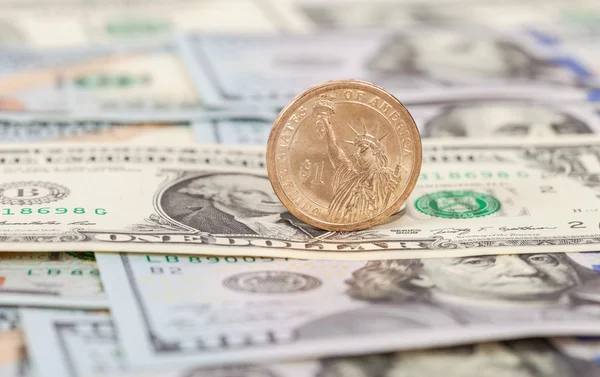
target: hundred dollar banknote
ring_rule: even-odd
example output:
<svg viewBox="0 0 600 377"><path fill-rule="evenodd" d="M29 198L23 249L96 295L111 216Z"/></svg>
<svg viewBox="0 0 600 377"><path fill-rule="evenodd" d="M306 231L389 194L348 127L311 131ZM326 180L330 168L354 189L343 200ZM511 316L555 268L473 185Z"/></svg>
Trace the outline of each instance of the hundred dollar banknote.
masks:
<svg viewBox="0 0 600 377"><path fill-rule="evenodd" d="M170 145L196 144L196 137L203 137L202 131L194 131L194 122L203 119L203 115L195 111L174 113L170 112L154 112L150 113L138 112L124 113L98 112L58 113L36 112L31 113L1 112L0 117L0 142L5 143L25 143L48 142L70 143L91 142L116 142L139 143L149 145L163 144Z"/></svg>
<svg viewBox="0 0 600 377"><path fill-rule="evenodd" d="M600 36L600 6L596 3L588 1L575 2L553 1L545 1L542 8L537 2L507 1L501 2L479 2L465 1L442 3L438 1L400 2L381 1L372 3L358 0L346 1L332 1L301 0L297 1L271 1L272 7L283 14L297 13L297 20L305 29L317 32L324 30L344 30L378 28L413 28L445 25L449 28L460 28L466 25L480 25L510 32L519 30L536 40L539 44L547 46L561 46L566 55L556 60L565 67L569 67L583 79L600 72L599 57L600 51L597 46L597 41ZM464 50L476 49L475 43L453 43L456 48L470 46Z"/></svg>
<svg viewBox="0 0 600 377"><path fill-rule="evenodd" d="M371 2L362 0L340 1L297 0L295 1L271 1L272 7L285 14L296 13L304 27L311 30L332 29L372 28L390 27L395 28L400 27L443 24L450 25L473 24L483 24L494 28L510 30L521 29L533 33L547 33L555 37L574 39L589 39L600 35L600 7L597 3L588 1L570 2L549 0L544 2L544 6L540 7L538 2L525 2L512 0L500 2L453 1L444 3L439 1L398 2L385 1Z"/></svg>
<svg viewBox="0 0 600 377"><path fill-rule="evenodd" d="M71 253L47 252L45 253L0 253L0 303L7 306L24 306L63 307L86 308L106 308L108 304L105 297L103 288L100 280L98 268L92 253Z"/></svg>
<svg viewBox="0 0 600 377"><path fill-rule="evenodd" d="M194 137L198 143L207 144L250 145L266 145L274 121L277 115L274 111L249 111L245 112L224 110L218 114L209 114L201 119L196 119L192 126Z"/></svg>
<svg viewBox="0 0 600 377"><path fill-rule="evenodd" d="M38 48L70 47L88 45L117 44L154 44L167 41L175 31L191 30L202 32L235 32L274 33L280 31L298 30L297 16L296 12L283 10L274 12L271 4L253 0L232 0L228 1L210 0L197 1L191 0L176 0L168 2L158 1L145 2L121 1L104 1L100 3L93 1L37 1L33 2L11 1L0 1L3 12L0 16L0 44Z"/></svg>
<svg viewBox="0 0 600 377"><path fill-rule="evenodd" d="M600 253L547 254L540 250L540 254L373 261L330 261L279 259L262 257L119 254L96 254L114 318L125 353L132 365L245 363L266 360L360 354L539 336L574 335L600 335Z"/></svg>
<svg viewBox="0 0 600 377"><path fill-rule="evenodd" d="M522 96L534 96L544 90L540 88L531 88L527 91L507 93L497 93L496 98L481 98L481 91L451 91L428 96L411 103L405 103L419 129L421 137L497 137L507 136L536 138L541 137L551 137L572 134L584 134L597 133L600 129L600 120L597 103L578 101L564 103L526 100ZM231 111L224 114L208 116L193 123L195 139L200 143L221 144L248 144L265 145L277 114L265 112L261 113L256 112L238 113Z"/></svg>
<svg viewBox="0 0 600 377"><path fill-rule="evenodd" d="M326 80L354 78L373 82L398 95L403 101L410 100L413 92L422 93L423 89L438 90L449 87L480 87L495 91L533 84L545 85L547 89L539 93L547 98L569 98L569 89L576 87L595 89L596 75L582 62L562 51L559 46L546 46L528 35L498 33L479 28L435 27L425 27L388 31L367 31L321 32L317 34L276 36L236 35L209 36L198 34L188 34L178 40L182 54L196 87L206 103L217 106L245 103L259 103L265 105L282 106L299 93Z"/></svg>
<svg viewBox="0 0 600 377"><path fill-rule="evenodd" d="M544 377L593 377L600 367L589 358L581 357L580 353L572 354L564 350L563 345L576 346L585 351L587 344L567 339L541 339L477 344L458 347L388 353L349 357L325 358L292 362L275 362L209 367L194 366L188 367L134 368L128 365L111 318L106 314L85 315L45 310L28 310L22 312L24 319L30 357L37 376L42 377L54 377L58 375L72 377L102 376L152 377L156 376L173 377L243 376L270 377L321 377L346 376L352 371L356 377L378 376L382 375L436 377L443 371L449 376L469 376L476 370L479 376Z"/></svg>
<svg viewBox="0 0 600 377"><path fill-rule="evenodd" d="M190 84L185 68L179 58L176 46L168 43L152 47L121 48L116 46L104 47L100 46L64 49L36 50L20 47L0 46L0 109L9 110L29 111L52 110L104 111L108 110L131 111L135 110L176 111L194 108L198 109L202 107L198 94Z"/></svg>
<svg viewBox="0 0 600 377"><path fill-rule="evenodd" d="M392 216L383 224L360 232L328 232L309 226L290 215L273 192L266 174L264 149L259 147L192 146L186 147L153 146L44 144L0 146L0 251L111 251L245 255L329 259L390 259L424 257L445 257L505 253L598 251L600 240L598 220L598 175L600 171L600 140L587 136L580 138L484 141L479 139L423 140L423 165L417 185L402 211ZM333 174L334 165L327 161L312 161L308 149L305 161L300 161L294 184L303 185L328 184L323 177ZM294 199L298 205L310 205L298 196Z"/></svg>
<svg viewBox="0 0 600 377"><path fill-rule="evenodd" d="M95 375L105 375L109 374L120 375L124 370L124 362L109 313L94 312L27 309L19 310L20 324L26 341L28 361L33 376L41 377L50 376L79 377L89 377Z"/></svg>

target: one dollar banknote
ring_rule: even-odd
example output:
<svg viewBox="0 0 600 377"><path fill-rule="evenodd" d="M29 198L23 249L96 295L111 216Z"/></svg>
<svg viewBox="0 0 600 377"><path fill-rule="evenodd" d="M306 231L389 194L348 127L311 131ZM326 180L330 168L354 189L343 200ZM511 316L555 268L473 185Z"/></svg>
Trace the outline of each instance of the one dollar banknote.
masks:
<svg viewBox="0 0 600 377"><path fill-rule="evenodd" d="M264 148L215 146L163 147L51 144L7 146L0 148L0 251L110 251L244 255L326 259L387 259L519 253L597 251L600 243L599 212L600 139L586 137L544 141L514 141L426 140L423 144L423 167L416 187L403 209L381 225L360 232L326 232L303 223L287 212L273 192L266 174ZM309 177L318 174L314 161L296 174Z"/></svg>

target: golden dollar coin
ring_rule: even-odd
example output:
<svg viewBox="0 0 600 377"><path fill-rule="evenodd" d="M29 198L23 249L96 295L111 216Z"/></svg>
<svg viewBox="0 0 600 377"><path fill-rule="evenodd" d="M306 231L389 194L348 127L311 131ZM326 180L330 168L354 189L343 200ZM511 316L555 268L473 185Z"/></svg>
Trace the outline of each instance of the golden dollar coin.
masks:
<svg viewBox="0 0 600 377"><path fill-rule="evenodd" d="M348 231L368 228L381 222L400 209L413 190L420 172L422 153L420 135L413 119L405 107L393 96L381 88L366 82L350 80L328 82L309 89L292 100L281 112L275 121L268 140L267 153L267 166L269 178L276 194L285 207L297 218L319 228L334 231Z"/></svg>

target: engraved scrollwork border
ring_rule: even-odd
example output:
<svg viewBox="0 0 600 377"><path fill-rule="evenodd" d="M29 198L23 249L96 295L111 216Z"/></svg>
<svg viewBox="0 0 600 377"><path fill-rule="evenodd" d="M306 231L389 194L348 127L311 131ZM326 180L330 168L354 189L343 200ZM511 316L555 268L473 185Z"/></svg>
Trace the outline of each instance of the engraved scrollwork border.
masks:
<svg viewBox="0 0 600 377"><path fill-rule="evenodd" d="M84 242L88 237L84 234L80 232L84 230L80 228L74 228L69 231L64 232L57 235L16 235L0 236L0 243L10 242L21 243L47 243L70 242Z"/></svg>

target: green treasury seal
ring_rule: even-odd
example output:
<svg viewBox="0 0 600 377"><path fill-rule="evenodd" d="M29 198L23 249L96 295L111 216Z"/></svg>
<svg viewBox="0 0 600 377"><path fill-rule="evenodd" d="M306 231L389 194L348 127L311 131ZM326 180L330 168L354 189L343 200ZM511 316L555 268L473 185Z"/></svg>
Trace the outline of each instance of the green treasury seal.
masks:
<svg viewBox="0 0 600 377"><path fill-rule="evenodd" d="M490 195L468 190L451 190L449 191L440 191L424 195L415 201L415 207L421 212L428 215L436 217L454 219L475 218L490 215L500 210L501 204L499 200Z"/></svg>
<svg viewBox="0 0 600 377"><path fill-rule="evenodd" d="M67 254L75 258L82 260L95 261L95 256L94 252L67 252Z"/></svg>

